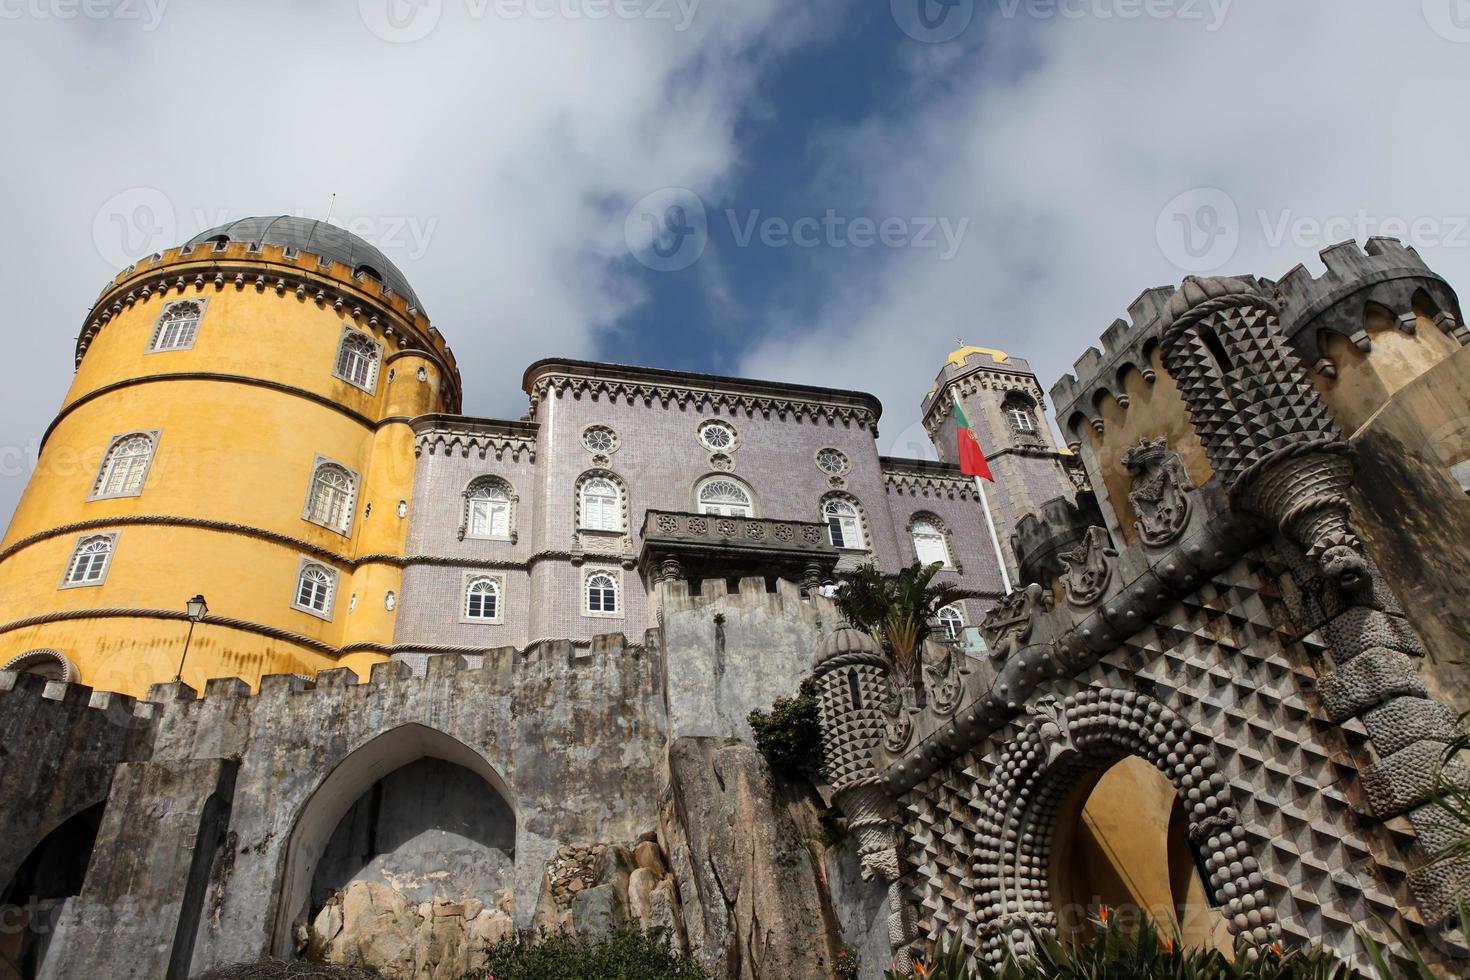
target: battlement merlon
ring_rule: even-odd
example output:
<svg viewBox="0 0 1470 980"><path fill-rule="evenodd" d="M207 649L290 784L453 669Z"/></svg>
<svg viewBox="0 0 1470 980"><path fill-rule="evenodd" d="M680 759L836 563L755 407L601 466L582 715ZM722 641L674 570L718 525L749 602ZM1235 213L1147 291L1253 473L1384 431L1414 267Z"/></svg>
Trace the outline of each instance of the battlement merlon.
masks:
<svg viewBox="0 0 1470 980"><path fill-rule="evenodd" d="M1124 374L1136 369L1150 384L1155 376L1151 363L1151 351L1158 344L1161 319L1177 288L1173 286L1157 286L1145 290L1129 305L1129 319L1116 319L1101 336L1102 350L1090 346L1075 362L1073 374L1065 375L1051 387L1050 394L1065 435L1069 432L1068 421L1080 414L1090 422L1097 419L1096 403L1100 394L1113 397L1126 407L1127 403L1122 383Z"/></svg>
<svg viewBox="0 0 1470 980"><path fill-rule="evenodd" d="M1327 356L1324 343L1324 332L1340 333L1366 354L1372 346L1364 325L1364 311L1370 303L1386 309L1406 334L1415 332L1419 313L1431 318L1439 328L1463 344L1470 343L1455 291L1444 279L1430 269L1414 249L1393 238L1374 237L1361 249L1355 241L1344 241L1321 251L1320 256L1328 271L1315 279L1305 267L1298 265L1272 286L1281 310L1281 326L1283 334L1305 365L1329 377L1335 376L1335 366Z"/></svg>
<svg viewBox="0 0 1470 980"><path fill-rule="evenodd" d="M146 257L123 270L104 287L89 313L76 342L75 359L79 365L95 336L119 311L157 295L165 297L176 291L180 299L227 288L269 290L284 297L289 292L297 301L324 303L371 324L382 324L400 350L421 350L440 363L453 411L457 411L462 399L461 379L453 351L423 310L387 284L331 258L288 246L241 241L211 245L199 244L177 246Z"/></svg>

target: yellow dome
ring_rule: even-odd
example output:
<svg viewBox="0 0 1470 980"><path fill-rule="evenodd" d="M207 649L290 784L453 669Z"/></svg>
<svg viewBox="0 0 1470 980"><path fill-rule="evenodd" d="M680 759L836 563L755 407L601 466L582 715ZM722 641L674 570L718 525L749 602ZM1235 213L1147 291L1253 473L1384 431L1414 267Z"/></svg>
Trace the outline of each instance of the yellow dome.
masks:
<svg viewBox="0 0 1470 980"><path fill-rule="evenodd" d="M966 360L970 355L978 353L987 355L998 363L1004 363L1009 359L1009 355L1005 352L997 349L965 345L950 353L947 360L958 367L964 367Z"/></svg>

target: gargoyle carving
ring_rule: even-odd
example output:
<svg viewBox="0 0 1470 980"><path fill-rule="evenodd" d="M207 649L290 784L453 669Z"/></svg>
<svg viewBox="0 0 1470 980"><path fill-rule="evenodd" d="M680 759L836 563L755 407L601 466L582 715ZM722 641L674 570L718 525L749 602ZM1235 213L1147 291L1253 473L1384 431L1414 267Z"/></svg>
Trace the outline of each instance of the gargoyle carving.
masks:
<svg viewBox="0 0 1470 980"><path fill-rule="evenodd" d="M1176 453L1169 452L1166 438L1161 437L1153 441L1143 440L1123 454L1122 464L1134 478L1128 497L1138 519L1135 524L1145 544L1154 547L1167 545L1178 539L1186 527L1190 510L1189 492L1194 486Z"/></svg>
<svg viewBox="0 0 1470 980"><path fill-rule="evenodd" d="M963 691L962 672L963 654L945 645L943 653L931 662L926 661L923 667L929 693L929 705L938 716L947 716L956 709Z"/></svg>
<svg viewBox="0 0 1470 980"><path fill-rule="evenodd" d="M912 693L911 687L906 684L900 686L891 696L880 704L880 710L884 717L884 747L891 752L900 752L908 745L913 733L913 724L909 710Z"/></svg>
<svg viewBox="0 0 1470 980"><path fill-rule="evenodd" d="M1106 530L1096 526L1089 528L1077 549L1062 553L1058 556L1068 569L1063 578L1065 584L1068 602L1075 606L1084 607L1093 605L1103 597L1112 573L1110 559L1117 557L1117 552L1111 548Z"/></svg>

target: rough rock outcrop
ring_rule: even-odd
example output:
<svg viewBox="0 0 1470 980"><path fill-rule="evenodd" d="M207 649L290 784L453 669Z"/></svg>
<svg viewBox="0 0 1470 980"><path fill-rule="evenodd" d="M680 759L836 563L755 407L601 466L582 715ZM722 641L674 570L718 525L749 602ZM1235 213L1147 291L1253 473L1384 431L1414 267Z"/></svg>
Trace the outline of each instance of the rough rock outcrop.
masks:
<svg viewBox="0 0 1470 980"><path fill-rule="evenodd" d="M373 967L389 977L407 980L457 980L466 973L485 964L484 949L513 935L512 918L503 910L486 908L476 900L451 901L443 898L415 904L388 886L369 880L357 880L330 898L312 922L309 951L312 959L340 965Z"/></svg>
<svg viewBox="0 0 1470 980"><path fill-rule="evenodd" d="M818 846L820 804L810 788L774 779L757 751L747 744L709 738L680 738L669 748L667 786L661 805L659 839L673 866L690 947L717 976L740 980L829 980L840 941L827 893Z"/></svg>

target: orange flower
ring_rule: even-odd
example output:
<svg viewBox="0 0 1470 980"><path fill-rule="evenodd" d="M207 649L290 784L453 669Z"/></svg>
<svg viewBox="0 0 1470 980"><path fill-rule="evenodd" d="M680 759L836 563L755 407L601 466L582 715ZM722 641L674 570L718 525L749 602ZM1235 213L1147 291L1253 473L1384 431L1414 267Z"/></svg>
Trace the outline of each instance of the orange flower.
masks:
<svg viewBox="0 0 1470 980"><path fill-rule="evenodd" d="M914 975L920 978L928 976L930 972L929 968L922 962L916 962L914 965Z"/></svg>
<svg viewBox="0 0 1470 980"><path fill-rule="evenodd" d="M1100 905L1098 915L1102 925L1107 926L1111 916L1111 911L1109 907L1105 905Z"/></svg>
<svg viewBox="0 0 1470 980"><path fill-rule="evenodd" d="M1277 941L1272 943L1270 948L1275 951L1279 955L1284 955L1285 953L1284 947L1280 941Z"/></svg>

